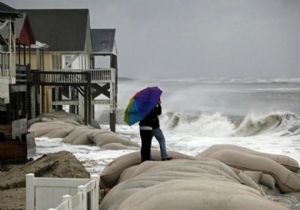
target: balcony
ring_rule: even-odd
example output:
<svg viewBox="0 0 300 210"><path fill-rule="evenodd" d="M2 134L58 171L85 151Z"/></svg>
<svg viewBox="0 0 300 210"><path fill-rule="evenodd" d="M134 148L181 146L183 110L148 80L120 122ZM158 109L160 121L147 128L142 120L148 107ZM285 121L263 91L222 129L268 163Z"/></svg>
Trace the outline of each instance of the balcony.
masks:
<svg viewBox="0 0 300 210"><path fill-rule="evenodd" d="M91 83L111 83L109 82L115 83L116 81L116 70L113 68L100 68L98 69L83 69L85 70L79 69L61 69L51 70L54 72L72 72L72 73L80 75L82 73L84 73L89 72L91 76ZM80 80L83 78L77 77Z"/></svg>
<svg viewBox="0 0 300 210"><path fill-rule="evenodd" d="M0 52L0 79L9 79L9 83L12 84L16 83L15 82L16 73L15 70L15 57L13 53L9 52Z"/></svg>

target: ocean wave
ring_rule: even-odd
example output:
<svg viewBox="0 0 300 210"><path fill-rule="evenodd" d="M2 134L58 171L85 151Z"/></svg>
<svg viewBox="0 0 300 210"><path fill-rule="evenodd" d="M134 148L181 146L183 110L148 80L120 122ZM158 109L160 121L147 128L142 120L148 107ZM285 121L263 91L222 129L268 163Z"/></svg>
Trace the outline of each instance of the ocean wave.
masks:
<svg viewBox="0 0 300 210"><path fill-rule="evenodd" d="M164 114L161 118L161 124L164 129L168 129L172 130L176 132L180 132L188 134L192 134L200 136L215 136L213 137L229 136L233 134L235 127L234 123L225 116L220 113L207 114L207 113L178 113L169 112Z"/></svg>
<svg viewBox="0 0 300 210"><path fill-rule="evenodd" d="M300 117L293 113L289 112L272 112L267 114L261 115L252 112L244 117L232 117L225 116L219 113L207 114L208 113L194 114L188 114L168 112L163 115L161 122L165 129L175 130L173 131L197 134L201 136L214 136L212 137L221 136L245 136L268 135L287 136L300 135Z"/></svg>
<svg viewBox="0 0 300 210"><path fill-rule="evenodd" d="M177 132L181 134L211 137L220 137L249 136L266 135L287 136L300 135L300 116L292 112L284 111L271 112L266 114L250 113L245 116L227 116L217 112L216 113L190 112L171 112L165 111L160 117L160 124L163 129L173 132ZM106 112L99 113L97 121L105 124L109 124L109 110L104 111ZM124 125L124 110L117 110L117 124Z"/></svg>
<svg viewBox="0 0 300 210"><path fill-rule="evenodd" d="M176 83L193 83L214 84L264 84L287 84L285 83L291 84L296 83L300 83L300 78L241 78L210 78L185 78L163 79L159 78L155 79L147 79L135 78L121 77L120 81L123 82L129 81L129 82L133 81L148 82L152 82L169 83L167 82Z"/></svg>
<svg viewBox="0 0 300 210"><path fill-rule="evenodd" d="M248 136L268 134L272 134L284 136L300 135L300 118L296 114L289 112L274 112L264 115L260 115L253 113L247 115L237 128L234 135L241 136Z"/></svg>

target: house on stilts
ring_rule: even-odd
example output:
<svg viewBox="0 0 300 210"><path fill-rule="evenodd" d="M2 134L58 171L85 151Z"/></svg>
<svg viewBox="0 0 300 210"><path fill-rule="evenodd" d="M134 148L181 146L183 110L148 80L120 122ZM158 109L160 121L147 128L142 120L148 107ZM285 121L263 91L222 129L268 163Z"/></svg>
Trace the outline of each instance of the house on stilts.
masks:
<svg viewBox="0 0 300 210"><path fill-rule="evenodd" d="M33 92L37 94L33 99L38 99L38 107L36 109L43 113L60 110L67 108L69 112L78 114L85 118L85 124L89 124L95 116L95 105L100 104L107 104L110 109L110 129L115 132L116 111L117 101L117 53L115 45L115 30L95 29L90 29L90 22L89 11L86 9L34 9L32 10L22 10L29 18L34 35L39 42L48 44L48 48L44 48L42 52L44 60L41 66L31 66L37 71L32 71L33 80L32 85ZM104 67L95 65L98 57L104 57L109 59L109 65ZM29 56L33 60L38 60L37 54L32 50Z"/></svg>
<svg viewBox="0 0 300 210"><path fill-rule="evenodd" d="M72 113L80 114L84 119L86 124L90 124L95 115L95 106L100 104L108 106L110 111L110 129L115 132L117 97L117 84L118 78L117 53L115 41L115 29L90 29L89 11L85 9L59 9L17 10L0 2L0 161L25 161L34 154L35 150L34 138L27 131L27 123L28 119L34 118L41 114L66 108ZM99 61L106 61L106 65Z"/></svg>
<svg viewBox="0 0 300 210"><path fill-rule="evenodd" d="M95 91L93 94L94 100L94 104L108 104L110 109L110 127L115 131L116 111L117 104L118 80L118 74L117 51L115 37L116 29L91 29L92 48L92 52L90 57L91 61L91 69L99 69L103 72L102 79L93 84ZM100 98L102 94L105 97Z"/></svg>
<svg viewBox="0 0 300 210"><path fill-rule="evenodd" d="M17 48L16 45L20 45L29 46L35 42L35 39L32 33L28 19L15 9L8 6L0 2L0 162L17 162L26 161L29 157L34 155L35 149L34 139L32 135L28 134L27 129L27 124L29 105L28 100L27 100L29 92L27 80L30 72L30 66L17 64L16 59Z"/></svg>

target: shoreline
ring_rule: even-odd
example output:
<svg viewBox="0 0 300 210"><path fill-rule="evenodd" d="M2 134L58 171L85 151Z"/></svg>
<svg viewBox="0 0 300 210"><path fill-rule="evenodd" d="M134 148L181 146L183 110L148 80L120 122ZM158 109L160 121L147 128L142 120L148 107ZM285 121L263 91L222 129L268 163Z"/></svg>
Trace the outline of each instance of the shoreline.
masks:
<svg viewBox="0 0 300 210"><path fill-rule="evenodd" d="M134 197L148 192L150 197L152 190L159 189L167 193L172 193L168 189L176 190L169 183L178 182L178 185L187 186L196 191L205 185L199 180L207 180L208 184L214 186L209 180L213 177L228 187L232 187L244 191L248 195L244 198L249 200L253 196L260 196L259 200L266 205L270 205L279 209L286 209L287 205L296 209L300 201L300 194L294 193L300 190L300 180L298 185L298 175L295 173L299 166L297 161L284 155L269 154L256 151L249 148L242 147L235 145L217 145L211 146L194 153L198 155L190 156L169 150L169 153L174 159L170 161L160 161L160 153L156 150L152 150L153 158L158 161L147 161L140 164L140 155L138 146L133 150L128 149L131 147L124 148L117 146L118 150L104 149L107 143L99 144L99 142L108 142L113 141L128 144L121 136L106 131L76 124L68 119L68 122L61 121L56 118L44 118L39 122L35 122L30 129L40 135L56 136L63 140L58 140L41 138L39 141L48 142L41 146L50 154L45 156L54 156L59 153L67 153L76 151L80 151L83 157L88 154L94 157L94 162L89 165L91 169L96 166L100 166L99 170L93 171L101 176L101 193L106 195L103 202L100 206L100 210L114 210L116 205L111 203L122 192L129 196L138 193ZM8 175L12 183L12 189L4 188L0 191L0 196L5 200L2 205L11 205L12 210L18 204L21 210L24 203L24 184L13 184L13 179L16 173L23 166L14 167L9 171L3 173L4 167L0 174L2 178ZM124 186L139 185L140 182L145 184L128 194ZM51 172L53 165L49 162L46 164L42 165L43 169L37 171L47 171ZM79 166L86 171L87 165L86 166L73 155L72 156ZM59 148L65 151L68 146L73 149L68 152L61 152L55 153L55 148ZM123 205L130 209L127 205L129 201L126 201L126 195L123 201L119 203L121 210ZM181 197L177 198L175 194L167 199L179 199L186 197L184 192ZM77 169L72 170L70 166L70 176L77 174ZM138 201L137 206L143 204L143 198L139 196ZM288 174L289 180L285 181L282 174ZM14 193L20 200L13 202ZM197 184L195 186L188 183L193 180ZM290 164L293 167L289 169L283 167ZM24 181L25 172L19 178ZM206 193L210 193L211 187L205 190ZM94 146L91 147L91 140L94 140ZM234 193L234 191L226 191L227 194ZM40 158L30 163L31 164L42 159ZM219 190L224 191L226 189L221 187ZM71 166L71 163L65 163L65 165ZM181 189L177 188L178 191L180 195ZM185 206L191 203L186 201ZM110 160L106 157L112 155ZM299 187L295 190L292 186ZM187 197L193 198L193 194ZM257 171L256 173L250 172L249 171ZM200 188L193 188L199 185ZM267 163L262 165L257 163ZM47 177L47 172L43 174ZM252 193L248 194L249 189ZM102 154L97 157L96 154ZM32 170L26 170L28 173ZM235 166L240 163L239 167ZM246 162L238 162L242 160ZM283 187L286 185L291 187ZM156 202L164 202L159 200ZM243 209L247 209L244 205ZM59 177L64 177L64 174ZM200 198L205 199L205 196Z"/></svg>

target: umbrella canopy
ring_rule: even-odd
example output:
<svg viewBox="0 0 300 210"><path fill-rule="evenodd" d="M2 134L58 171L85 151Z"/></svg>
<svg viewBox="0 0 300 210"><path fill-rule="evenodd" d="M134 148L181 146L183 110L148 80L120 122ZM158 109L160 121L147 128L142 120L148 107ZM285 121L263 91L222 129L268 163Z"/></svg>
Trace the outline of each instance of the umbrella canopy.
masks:
<svg viewBox="0 0 300 210"><path fill-rule="evenodd" d="M160 101L160 97L162 93L162 91L157 87L148 87L144 89L143 89L138 92L130 99L127 107L125 111L124 121L129 125L132 125L137 122L145 118L150 112Z"/></svg>

